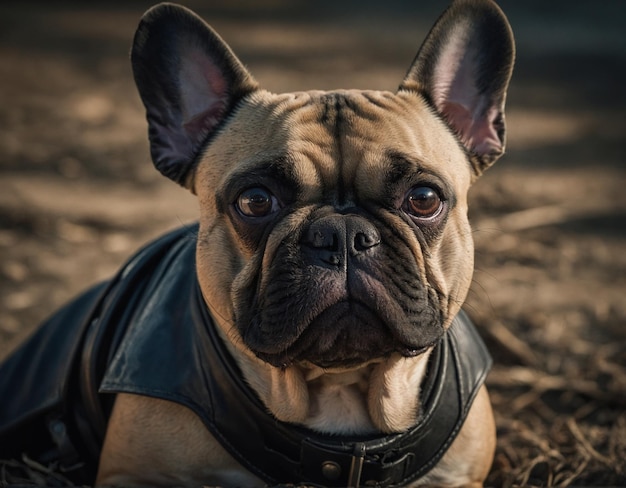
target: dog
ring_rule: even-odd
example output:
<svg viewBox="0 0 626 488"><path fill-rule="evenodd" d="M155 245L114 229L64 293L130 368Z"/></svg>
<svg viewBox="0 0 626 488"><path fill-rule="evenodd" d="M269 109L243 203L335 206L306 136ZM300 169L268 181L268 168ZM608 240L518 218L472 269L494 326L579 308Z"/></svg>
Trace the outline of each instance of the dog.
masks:
<svg viewBox="0 0 626 488"><path fill-rule="evenodd" d="M47 322L27 345L1 367L0 378L20 377L4 384L19 396L0 409L0 444L15 450L28 431L40 444L30 455L60 463L66 474L82 472L98 485L145 486L482 486L489 471L495 450L495 424L484 381L491 359L462 307L473 276L473 249L466 196L471 186L505 151L504 105L514 59L513 35L504 14L492 0L455 0L434 25L396 92L345 90L274 94L262 89L222 39L196 15L184 7L162 3L145 13L135 35L131 56L134 77L147 114L152 160L159 171L199 197L199 224L172 233L141 250L112 281L96 286ZM38 425L46 431L49 444L33 433ZM31 375L33 358L46 359ZM97 464L84 460L90 452Z"/></svg>

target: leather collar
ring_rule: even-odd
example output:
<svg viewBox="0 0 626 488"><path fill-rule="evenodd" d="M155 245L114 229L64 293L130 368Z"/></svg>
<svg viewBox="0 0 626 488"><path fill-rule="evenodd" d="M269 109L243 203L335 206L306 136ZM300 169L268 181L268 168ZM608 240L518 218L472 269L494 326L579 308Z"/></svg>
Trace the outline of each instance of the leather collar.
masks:
<svg viewBox="0 0 626 488"><path fill-rule="evenodd" d="M473 400L491 365L491 358L471 322L464 312L460 313L431 355L427 376L421 395L422 413L421 420L415 427L398 434L353 437L325 435L308 429L278 421L270 414L243 380L241 374L217 333L202 299L200 290L197 286L192 314L205 325L206 339L204 346L208 346L229 380L218 383L222 392L215 392L246 407L246 423L254 424L261 435L253 436L241 427L233 434L232 427L241 425L241 417L230 407L214 417L212 432L231 446L231 452L251 471L270 483L299 481L323 486L342 487L374 486L379 487L402 486L423 476L439 461L457 435L466 417Z"/></svg>

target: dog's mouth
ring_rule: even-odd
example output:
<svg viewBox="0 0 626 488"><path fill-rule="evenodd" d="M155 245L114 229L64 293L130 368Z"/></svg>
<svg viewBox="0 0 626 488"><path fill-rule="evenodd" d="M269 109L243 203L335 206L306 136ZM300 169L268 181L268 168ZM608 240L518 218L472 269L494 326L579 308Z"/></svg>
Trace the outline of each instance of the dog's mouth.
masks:
<svg viewBox="0 0 626 488"><path fill-rule="evenodd" d="M273 351L263 347L264 351L252 349L259 358L276 367L285 368L293 364L309 363L325 369L350 368L386 358L395 353L405 357L415 357L425 352L437 342L443 333L443 327L437 332L428 327L410 340L399 338L397 333L372 310L365 303L354 301L343 301L329 307L312 320L302 333L289 347L279 351Z"/></svg>

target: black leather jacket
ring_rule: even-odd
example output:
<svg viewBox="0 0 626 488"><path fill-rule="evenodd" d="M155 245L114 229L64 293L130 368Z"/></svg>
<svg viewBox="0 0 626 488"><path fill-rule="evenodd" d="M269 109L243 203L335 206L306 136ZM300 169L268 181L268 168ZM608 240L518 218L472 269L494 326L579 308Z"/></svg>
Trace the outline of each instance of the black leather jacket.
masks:
<svg viewBox="0 0 626 488"><path fill-rule="evenodd" d="M0 457L17 457L24 452L44 463L58 461L67 475L77 483L93 483L114 392L136 393L173 401L191 408L202 420L207 428L242 465L269 484L302 483L321 486L355 486L359 483L380 487L403 486L427 473L441 458L457 434L490 367L492 359L467 316L461 311L431 356L426 383L421 390L422 420L418 425L401 434L349 437L324 435L274 419L243 379L234 361L222 345L201 295L195 273L195 238L197 227L176 230L147 246L132 258L112 280L96 286L55 314L0 367ZM322 466L330 462L335 466L330 480Z"/></svg>

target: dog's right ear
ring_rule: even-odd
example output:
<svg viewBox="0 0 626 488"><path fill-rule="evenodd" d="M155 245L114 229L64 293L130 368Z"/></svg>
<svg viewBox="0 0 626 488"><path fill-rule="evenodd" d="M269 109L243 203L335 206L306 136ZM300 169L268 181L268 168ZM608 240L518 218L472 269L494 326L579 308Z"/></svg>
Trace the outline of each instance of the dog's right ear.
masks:
<svg viewBox="0 0 626 488"><path fill-rule="evenodd" d="M153 7L144 14L135 35L131 55L134 78L147 113L151 154L154 164L161 173L187 188L192 188L194 170L199 156L208 138L215 133L239 101L257 88L257 84L223 40L198 16L182 6L164 3Z"/></svg>

